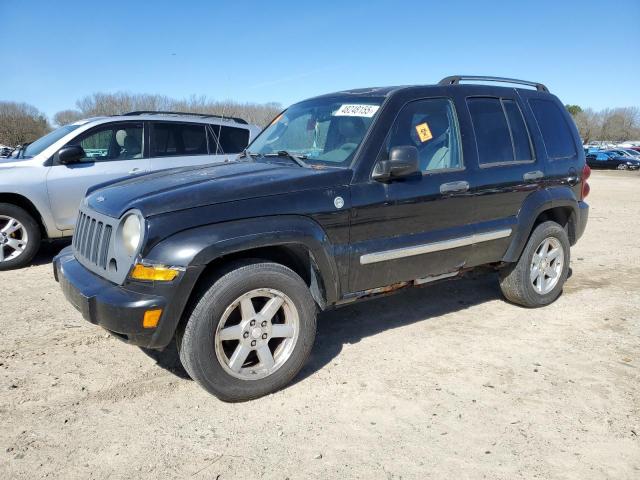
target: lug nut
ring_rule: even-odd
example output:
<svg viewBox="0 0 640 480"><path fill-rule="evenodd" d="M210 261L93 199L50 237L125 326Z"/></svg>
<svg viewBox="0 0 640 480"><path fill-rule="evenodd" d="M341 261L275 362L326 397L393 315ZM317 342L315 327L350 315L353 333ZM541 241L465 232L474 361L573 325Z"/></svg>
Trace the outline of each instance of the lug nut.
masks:
<svg viewBox="0 0 640 480"><path fill-rule="evenodd" d="M255 322L256 324L255 320L251 320L250 322L250 326L255 326Z"/></svg>
<svg viewBox="0 0 640 480"><path fill-rule="evenodd" d="M243 334L243 338L246 338L244 339L248 338L249 334L250 333L245 331Z"/></svg>
<svg viewBox="0 0 640 480"><path fill-rule="evenodd" d="M265 321L264 320L261 324L262 327L266 327L267 326L267 322Z"/></svg>
<svg viewBox="0 0 640 480"><path fill-rule="evenodd" d="M256 342L254 339L251 343L252 348L254 346L256 346Z"/></svg>
<svg viewBox="0 0 640 480"><path fill-rule="evenodd" d="M266 339L267 338L267 334L265 333L262 334L262 339Z"/></svg>

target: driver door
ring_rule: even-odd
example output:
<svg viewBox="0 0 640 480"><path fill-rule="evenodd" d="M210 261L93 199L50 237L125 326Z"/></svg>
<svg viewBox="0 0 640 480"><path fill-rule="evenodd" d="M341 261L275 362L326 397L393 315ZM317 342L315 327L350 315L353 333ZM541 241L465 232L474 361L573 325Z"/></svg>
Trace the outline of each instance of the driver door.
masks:
<svg viewBox="0 0 640 480"><path fill-rule="evenodd" d="M349 288L353 292L382 287L419 278L456 272L465 265L471 253L474 228L473 197L470 193L469 166L463 163L459 130L453 102L446 98L428 98L410 102L403 107L390 131L378 160L387 159L390 148L400 146L413 146L418 149L421 174L383 184L371 178L367 182L352 185L351 255Z"/></svg>
<svg viewBox="0 0 640 480"><path fill-rule="evenodd" d="M77 163L65 165L59 163L57 155L54 155L53 164L47 176L47 189L52 212L58 229L65 231L73 230L75 224L79 206L87 191L91 186L112 180L139 174L149 171L149 161L146 157L144 147L143 122L119 122L98 126L83 133L64 146L81 145L85 151L86 157Z"/></svg>

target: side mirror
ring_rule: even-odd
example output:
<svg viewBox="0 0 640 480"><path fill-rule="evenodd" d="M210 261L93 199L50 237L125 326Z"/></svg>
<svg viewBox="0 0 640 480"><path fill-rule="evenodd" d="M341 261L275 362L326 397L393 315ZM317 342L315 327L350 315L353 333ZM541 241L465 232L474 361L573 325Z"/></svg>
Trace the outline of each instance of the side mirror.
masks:
<svg viewBox="0 0 640 480"><path fill-rule="evenodd" d="M373 178L378 181L384 182L391 181L395 179L405 178L416 174L420 172L419 159L419 154L417 148L413 146L398 146L391 149L389 153L389 159L380 161L376 166L373 173Z"/></svg>
<svg viewBox="0 0 640 480"><path fill-rule="evenodd" d="M86 157L86 153L82 147L78 145L70 145L59 150L58 155L59 162L66 165L69 164L79 163L82 159Z"/></svg>

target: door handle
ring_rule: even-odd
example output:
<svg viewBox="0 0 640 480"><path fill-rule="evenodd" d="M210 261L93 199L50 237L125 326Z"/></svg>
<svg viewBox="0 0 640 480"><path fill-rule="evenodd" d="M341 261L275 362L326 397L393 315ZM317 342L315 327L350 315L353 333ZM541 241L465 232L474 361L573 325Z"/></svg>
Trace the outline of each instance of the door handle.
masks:
<svg viewBox="0 0 640 480"><path fill-rule="evenodd" d="M469 183L466 181L458 181L454 182L445 183L440 185L440 193L443 194L448 193L465 192L469 190Z"/></svg>
<svg viewBox="0 0 640 480"><path fill-rule="evenodd" d="M141 169L137 167L132 169L128 172L131 176L131 174L135 174L141 171Z"/></svg>
<svg viewBox="0 0 640 480"><path fill-rule="evenodd" d="M523 175L523 180L526 181L533 181L538 180L544 177L544 173L541 171L538 170L534 171L528 172Z"/></svg>

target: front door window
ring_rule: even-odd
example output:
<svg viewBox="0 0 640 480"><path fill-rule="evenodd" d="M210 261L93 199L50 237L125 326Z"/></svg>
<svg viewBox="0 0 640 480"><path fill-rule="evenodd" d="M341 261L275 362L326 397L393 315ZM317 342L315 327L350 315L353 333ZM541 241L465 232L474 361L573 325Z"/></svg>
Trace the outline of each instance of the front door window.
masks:
<svg viewBox="0 0 640 480"><path fill-rule="evenodd" d="M89 162L96 162L116 160L129 160L143 158L143 129L142 124L125 124L115 125L102 126L91 130L71 143L78 144L84 149L86 156L82 161Z"/></svg>

